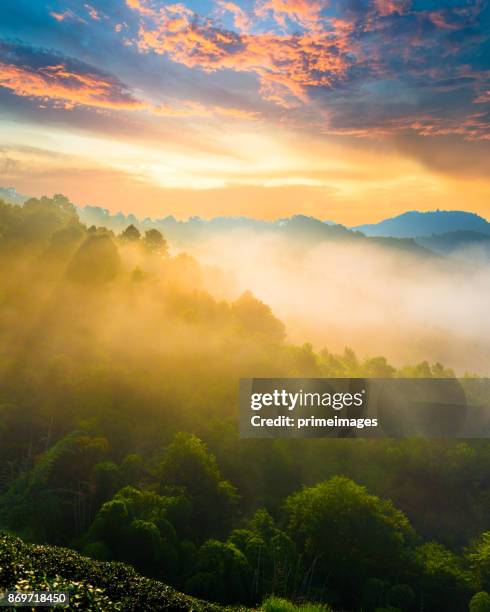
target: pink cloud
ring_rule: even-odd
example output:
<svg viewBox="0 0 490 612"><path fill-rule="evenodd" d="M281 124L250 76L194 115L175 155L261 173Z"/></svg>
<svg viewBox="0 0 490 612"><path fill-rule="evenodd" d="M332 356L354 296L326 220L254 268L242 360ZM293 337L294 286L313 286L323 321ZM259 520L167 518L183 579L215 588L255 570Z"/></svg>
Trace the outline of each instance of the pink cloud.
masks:
<svg viewBox="0 0 490 612"><path fill-rule="evenodd" d="M95 8L88 4L85 4L84 6L88 13L91 18L96 21L100 21L101 18L98 11Z"/></svg>
<svg viewBox="0 0 490 612"><path fill-rule="evenodd" d="M384 16L395 14L403 15L409 11L411 7L411 0L374 0L374 6L379 15Z"/></svg>
<svg viewBox="0 0 490 612"><path fill-rule="evenodd" d="M35 98L41 101L53 101L57 105L67 109L73 108L77 106L87 106L99 108L122 110L132 110L144 108L144 104L125 91L121 84L111 77L106 77L99 74L77 71L68 67L63 63L48 65L35 69L28 67L4 62L0 62L0 86L11 91L17 96Z"/></svg>
<svg viewBox="0 0 490 612"><path fill-rule="evenodd" d="M246 12L241 9L237 4L224 0L218 0L217 4L220 10L220 12L224 14L228 12L232 14L235 28L242 33L248 32L250 25L250 19Z"/></svg>
<svg viewBox="0 0 490 612"><path fill-rule="evenodd" d="M257 16L262 17L266 16L269 11L278 24L285 28L287 24L286 20L288 19L299 24L304 27L313 30L319 29L321 26L320 12L326 3L313 0L263 0L258 5L255 12Z"/></svg>
<svg viewBox="0 0 490 612"><path fill-rule="evenodd" d="M234 32L219 28L208 19L199 20L187 9L181 5L165 6L159 9L152 9L145 5L140 13L142 17L137 43L139 49L167 55L173 60L192 68L197 67L208 72L226 69L257 74L260 82L260 90L264 98L288 106L292 104L291 98L301 101L307 101L309 87L331 85L333 81L342 78L351 62L346 56L349 46L348 41L349 25L341 20L331 20L325 31L308 30L300 34L278 34L270 32L253 34ZM138 0L127 0L133 3L138 2L138 11L141 4Z"/></svg>

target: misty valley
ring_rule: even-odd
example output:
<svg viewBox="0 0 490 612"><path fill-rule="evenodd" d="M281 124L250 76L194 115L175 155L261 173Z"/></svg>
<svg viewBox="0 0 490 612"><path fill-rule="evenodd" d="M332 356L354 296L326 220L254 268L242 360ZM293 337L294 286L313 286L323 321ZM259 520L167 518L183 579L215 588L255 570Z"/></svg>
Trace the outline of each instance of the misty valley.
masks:
<svg viewBox="0 0 490 612"><path fill-rule="evenodd" d="M292 342L288 329L266 303L232 277L237 253L260 274L272 266L290 237L282 236L280 247L257 268L257 255L235 236L235 254L225 250L221 267L184 252L158 230L129 225L119 233L102 226L84 226L69 199L59 195L27 200L23 205L0 203L0 526L5 532L0 554L0 585L43 589L42 559L83 600L100 597L99 609L141 609L143 593L151 594L168 585L168 597L200 597L200 606L259 606L269 595L287 601L310 601L333 610L419 610L422 600L426 609L463 610L477 593L490 591L490 444L486 441L361 439L239 440L237 382L242 377L453 377L454 369L438 362L390 362L382 355L345 348L337 352L322 344L335 320L338 301L322 301L325 317L317 344ZM410 267L450 265L433 262L388 246L383 256L392 277L400 260L405 264L398 277L412 283ZM122 581L137 581L139 592L117 587L115 561L126 564ZM313 261L337 244L326 239L319 246ZM357 244L343 241L340 263L349 249L358 257ZM302 318L304 302L288 298ZM393 289L386 283L377 283L378 295ZM358 297L369 308L370 293ZM309 261L303 249L301 267ZM183 599L182 610L193 606Z"/></svg>

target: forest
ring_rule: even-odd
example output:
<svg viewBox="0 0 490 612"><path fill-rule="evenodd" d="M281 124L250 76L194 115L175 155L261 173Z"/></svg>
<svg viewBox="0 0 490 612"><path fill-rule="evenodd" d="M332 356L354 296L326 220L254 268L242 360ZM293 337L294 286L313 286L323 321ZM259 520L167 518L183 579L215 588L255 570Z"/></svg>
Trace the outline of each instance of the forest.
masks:
<svg viewBox="0 0 490 612"><path fill-rule="evenodd" d="M393 366L384 356L360 356L350 347L339 353L289 341L286 328L267 305L247 291L232 301L221 298L219 289L228 281L219 266L204 265L183 251L174 255L165 237L156 228L141 232L132 224L117 234L108 228L82 225L74 206L63 195L29 199L21 206L0 202L0 531L0 551L18 537L29 544L67 547L97 562L125 562L146 578L157 580L185 594L219 604L256 608L271 595L294 603L318 602L338 611L490 611L490 442L484 440L240 439L238 435L238 380L255 377L453 377L453 371L436 361Z"/></svg>

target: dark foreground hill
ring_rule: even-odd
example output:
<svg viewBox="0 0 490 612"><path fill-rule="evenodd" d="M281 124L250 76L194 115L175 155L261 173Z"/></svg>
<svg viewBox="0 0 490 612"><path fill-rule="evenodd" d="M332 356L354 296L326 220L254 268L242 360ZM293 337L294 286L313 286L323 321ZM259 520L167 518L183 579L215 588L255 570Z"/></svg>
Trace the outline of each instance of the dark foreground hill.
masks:
<svg viewBox="0 0 490 612"><path fill-rule="evenodd" d="M51 546L27 544L17 538L3 532L0 536L0 592L6 590L52 590L71 591L71 609L105 611L120 610L126 612L167 610L171 611L220 612L232 609L202 601L178 592L161 582L141 576L132 568L121 563L94 561L71 550Z"/></svg>

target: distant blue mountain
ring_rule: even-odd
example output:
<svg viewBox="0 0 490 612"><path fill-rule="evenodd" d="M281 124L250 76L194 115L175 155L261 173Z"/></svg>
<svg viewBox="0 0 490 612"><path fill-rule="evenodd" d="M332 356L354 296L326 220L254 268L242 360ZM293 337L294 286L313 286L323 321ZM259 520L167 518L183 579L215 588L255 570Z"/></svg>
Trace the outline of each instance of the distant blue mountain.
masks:
<svg viewBox="0 0 490 612"><path fill-rule="evenodd" d="M139 218L133 214L113 213L103 207L86 205L76 207L80 220L88 226L104 226L120 234L128 225L133 224L142 231L156 227L177 244L182 246L218 233L224 233L242 230L251 230L256 233L267 232L276 232L294 239L307 242L313 242L327 239L343 240L374 238L380 244L406 250L430 250L443 255L479 243L482 248L489 248L485 238L490 237L490 223L482 217L474 213L462 211L432 211L428 212L410 211L378 223L348 227L301 214L287 218L272 220L264 220L245 217L222 216L207 220L196 216L181 221L170 215L159 219ZM0 188L0 199L10 203L22 205L29 197L18 193L14 188Z"/></svg>
<svg viewBox="0 0 490 612"><path fill-rule="evenodd" d="M244 217L217 217L207 220L197 217L192 217L184 221L178 220L171 216L159 219L138 219L132 215L112 214L106 209L94 206L86 206L78 210L81 221L87 225L103 226L119 234L131 223L142 231L152 228L158 229L174 244L184 248L190 245L214 236L246 230L252 234L259 235L265 232L283 236L289 239L292 247L302 248L324 241L355 241L373 244L422 256L434 256L432 252L412 239L402 239L387 237L368 238L361 232L354 231L342 225L302 215L268 221Z"/></svg>
<svg viewBox="0 0 490 612"><path fill-rule="evenodd" d="M158 229L175 242L182 245L214 235L245 230L252 231L256 233L275 232L294 238L313 241L328 238L345 238L356 234L344 226L303 215L297 215L287 218L269 221L244 217L217 217L207 220L197 216L191 217L186 220L179 220L171 215L158 219L139 219L131 214L126 216L122 213L112 214L106 209L95 206L85 206L77 209L81 221L87 225L104 226L118 233L124 230L129 224L133 224L142 231L152 228ZM359 238L365 238L359 234Z"/></svg>
<svg viewBox="0 0 490 612"><path fill-rule="evenodd" d="M430 236L434 234L445 234L450 232L461 231L476 232L490 235L490 224L482 217L474 213L459 211L442 211L441 210L426 212L411 211L392 218L387 219L375 224L369 224L357 226L351 229L363 232L366 236L377 236L405 238L413 238L423 236Z"/></svg>
<svg viewBox="0 0 490 612"><path fill-rule="evenodd" d="M0 187L0 199L10 204L15 204L20 205L24 203L28 198L28 196L25 196L17 192L15 188L4 188Z"/></svg>

